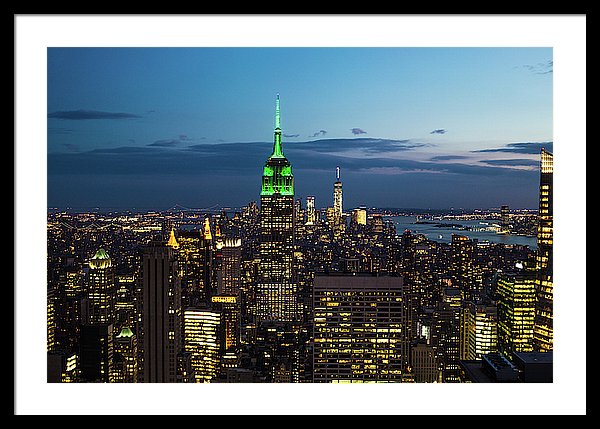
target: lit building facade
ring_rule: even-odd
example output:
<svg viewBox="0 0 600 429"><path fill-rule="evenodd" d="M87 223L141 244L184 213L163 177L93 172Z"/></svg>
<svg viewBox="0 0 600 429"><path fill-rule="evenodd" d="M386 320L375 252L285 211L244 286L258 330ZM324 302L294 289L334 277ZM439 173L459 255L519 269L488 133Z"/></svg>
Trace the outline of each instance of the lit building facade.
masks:
<svg viewBox="0 0 600 429"><path fill-rule="evenodd" d="M340 179L340 169L339 165L336 169L336 181L334 184L334 190L333 205L335 212L335 216L341 219L343 211L343 202L342 183Z"/></svg>
<svg viewBox="0 0 600 429"><path fill-rule="evenodd" d="M181 286L176 259L173 248L161 242L152 242L143 249L142 262L142 334L140 340L142 351L143 382L152 382L156 383L177 382L177 355L181 349Z"/></svg>
<svg viewBox="0 0 600 429"><path fill-rule="evenodd" d="M240 331L240 302L239 295L220 295L222 294L212 296L212 306L221 316L221 326L222 337L220 338L221 346L223 353L231 355L236 354L239 345Z"/></svg>
<svg viewBox="0 0 600 429"><path fill-rule="evenodd" d="M411 345L411 366L415 382L420 383L434 383L438 381L438 372L436 360L435 351L432 345L423 340L420 340Z"/></svg>
<svg viewBox="0 0 600 429"><path fill-rule="evenodd" d="M317 223L317 219L315 205L315 197L313 196L307 196L306 199L306 208L307 218L306 225L314 225Z"/></svg>
<svg viewBox="0 0 600 429"><path fill-rule="evenodd" d="M480 296L483 290L482 277L475 263L475 243L466 236L453 234L451 244L451 267L452 285L460 289L465 301L477 300Z"/></svg>
<svg viewBox="0 0 600 429"><path fill-rule="evenodd" d="M47 343L46 347L47 353L56 349L57 316L56 317L57 298L56 296L58 292L53 288L51 283L49 282L47 286L47 306L46 310L47 320Z"/></svg>
<svg viewBox="0 0 600 429"><path fill-rule="evenodd" d="M115 311L116 293L114 273L111 259L105 250L100 248L90 260L89 265L88 279L86 291L87 311L87 315L85 323L96 325L101 324L112 324L115 319Z"/></svg>
<svg viewBox="0 0 600 429"><path fill-rule="evenodd" d="M366 225L367 221L367 212L365 208L360 207L353 210L351 220L353 224L358 225Z"/></svg>
<svg viewBox="0 0 600 429"><path fill-rule="evenodd" d="M79 360L77 352L52 351L47 353L47 383L75 382L79 382Z"/></svg>
<svg viewBox="0 0 600 429"><path fill-rule="evenodd" d="M461 360L481 360L483 355L497 352L498 342L498 337L497 332L498 326L496 305L473 302L467 302L463 311L463 320L462 324L464 333L461 339L462 348L461 355Z"/></svg>
<svg viewBox="0 0 600 429"><path fill-rule="evenodd" d="M202 226L198 231L198 229L178 231L177 238L172 230L167 245L173 249L179 260L179 269L181 274L182 296L184 305L193 305L208 304L216 286L214 279L213 265L214 261L213 237L211 229L209 217L205 217Z"/></svg>
<svg viewBox="0 0 600 429"><path fill-rule="evenodd" d="M221 313L207 309L193 308L187 308L183 314L183 321L184 345L185 351L191 355L191 368L197 383L207 383L218 376L220 368L220 343Z"/></svg>
<svg viewBox="0 0 600 429"><path fill-rule="evenodd" d="M114 324L115 332L118 335L123 327L134 327L136 324L136 314L135 291L137 279L133 273L131 274L115 275L116 292L115 309L115 320Z"/></svg>
<svg viewBox="0 0 600 429"><path fill-rule="evenodd" d="M536 284L536 309L534 335L535 351L544 352L552 351L553 347L553 154L543 149L541 153L541 163L539 205L539 218L537 239L538 249L536 259L536 269L537 273Z"/></svg>
<svg viewBox="0 0 600 429"><path fill-rule="evenodd" d="M274 321L266 321L257 326L252 358L257 362L255 368L262 379L267 382L282 383L296 383L310 381L307 377L308 355L307 349L308 335L308 330L297 323Z"/></svg>
<svg viewBox="0 0 600 429"><path fill-rule="evenodd" d="M503 233L509 233L510 231L510 215L509 206L507 205L502 205L500 209L500 217L501 215L500 224L500 232Z"/></svg>
<svg viewBox="0 0 600 429"><path fill-rule="evenodd" d="M294 209L294 179L291 165L283 153L281 141L280 112L279 96L277 96L276 109L276 117L273 152L266 162L263 171L260 210L260 226L258 279L256 293L256 321L297 321L300 317L298 306L297 286L293 273L293 260L295 240L294 232L295 228Z"/></svg>
<svg viewBox="0 0 600 429"><path fill-rule="evenodd" d="M137 338L129 327L123 327L119 333L114 339L114 345L112 374L112 382L121 383L136 383L138 380L138 366L137 362L138 352Z"/></svg>
<svg viewBox="0 0 600 429"><path fill-rule="evenodd" d="M241 284L241 238L226 238L220 250L222 255L221 260L220 272L218 276L218 293L226 295L239 295Z"/></svg>
<svg viewBox="0 0 600 429"><path fill-rule="evenodd" d="M403 333L403 282L401 276L342 275L316 275L314 282L313 293L314 321L313 382L351 383L376 382L401 382L403 373L407 368L407 356L402 353L402 344L405 340Z"/></svg>
<svg viewBox="0 0 600 429"><path fill-rule="evenodd" d="M370 222L370 226L372 233L376 234L380 234L383 233L384 229L384 224L382 215L378 213L371 215Z"/></svg>
<svg viewBox="0 0 600 429"><path fill-rule="evenodd" d="M536 294L535 287L535 274L527 270L522 270L513 272L499 273L497 280L497 291L498 299L497 303L498 323L498 349L507 359L512 360L514 352L530 352L534 350L533 344Z"/></svg>
<svg viewBox="0 0 600 429"><path fill-rule="evenodd" d="M438 371L438 381L443 383L460 382L460 329L462 300L460 289L452 287L443 288L442 299L432 314L431 343L434 348L436 355Z"/></svg>

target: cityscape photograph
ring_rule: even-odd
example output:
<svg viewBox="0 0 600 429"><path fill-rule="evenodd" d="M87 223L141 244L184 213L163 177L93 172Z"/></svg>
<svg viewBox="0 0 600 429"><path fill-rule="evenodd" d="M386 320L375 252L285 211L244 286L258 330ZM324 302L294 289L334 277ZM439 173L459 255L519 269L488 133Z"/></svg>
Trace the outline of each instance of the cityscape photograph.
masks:
<svg viewBox="0 0 600 429"><path fill-rule="evenodd" d="M401 384L401 395L437 396L447 383L464 385L444 395L471 395L477 387L534 396L559 382L554 351L567 348L555 331L562 321L556 305L572 284L554 283L554 143L559 167L566 144L556 136L555 51L551 45L477 47L327 46L57 46L45 48L45 187L39 196L45 205L45 345L45 367L35 370L49 388L64 383L97 387L80 391L126 403L133 390L112 391L118 385L174 386L169 394L233 395L280 395L262 386L289 385L282 395L312 395L294 392L304 386L351 385L356 395L371 395L357 386L378 384L379 393ZM585 308L585 279L578 289Z"/></svg>

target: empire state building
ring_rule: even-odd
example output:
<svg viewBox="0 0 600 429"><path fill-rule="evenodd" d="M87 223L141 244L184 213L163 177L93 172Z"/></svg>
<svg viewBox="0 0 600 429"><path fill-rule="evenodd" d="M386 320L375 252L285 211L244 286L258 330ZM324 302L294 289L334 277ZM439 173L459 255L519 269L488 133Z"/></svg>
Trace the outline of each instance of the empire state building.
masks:
<svg viewBox="0 0 600 429"><path fill-rule="evenodd" d="M279 94L277 96L273 152L264 165L260 203L260 242L259 246L260 262L258 269L258 278L256 296L256 322L271 321L295 322L299 320L297 288L293 273L294 235L294 182L291 164L283 153L281 141L280 112Z"/></svg>

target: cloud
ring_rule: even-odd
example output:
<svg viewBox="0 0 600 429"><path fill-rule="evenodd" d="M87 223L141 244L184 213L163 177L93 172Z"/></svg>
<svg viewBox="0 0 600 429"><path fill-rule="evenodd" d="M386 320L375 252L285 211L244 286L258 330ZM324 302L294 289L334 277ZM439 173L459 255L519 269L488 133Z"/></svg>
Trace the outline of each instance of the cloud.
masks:
<svg viewBox="0 0 600 429"><path fill-rule="evenodd" d="M531 73L536 74L541 74L539 75L553 73L553 60L549 60L545 62L541 62L533 65L528 64L521 66L524 68L530 71Z"/></svg>
<svg viewBox="0 0 600 429"><path fill-rule="evenodd" d="M365 134L368 133L360 128L352 128L351 130L352 134L357 135L361 134Z"/></svg>
<svg viewBox="0 0 600 429"><path fill-rule="evenodd" d="M284 151L288 148L318 153L336 154L345 156L362 158L365 154L374 155L381 153L389 154L396 152L410 150L426 146L429 144L406 140L367 138L341 138L339 139L321 139L303 142L290 142L284 147Z"/></svg>
<svg viewBox="0 0 600 429"><path fill-rule="evenodd" d="M179 140L182 141L190 141L189 137L185 134L180 134L179 136Z"/></svg>
<svg viewBox="0 0 600 429"><path fill-rule="evenodd" d="M283 137L290 138L294 138L299 137L300 134L283 134Z"/></svg>
<svg viewBox="0 0 600 429"><path fill-rule="evenodd" d="M448 131L444 129L436 129L432 131L431 130L430 134L444 134Z"/></svg>
<svg viewBox="0 0 600 429"><path fill-rule="evenodd" d="M62 145L69 151L74 152L78 152L80 148L79 147L78 145L69 143L66 143Z"/></svg>
<svg viewBox="0 0 600 429"><path fill-rule="evenodd" d="M90 110L76 110L72 111L58 111L47 114L49 118L68 120L82 120L105 119L124 119L141 118L141 116L131 113L113 112L109 112Z"/></svg>
<svg viewBox="0 0 600 429"><path fill-rule="evenodd" d="M429 159L432 161L440 161L453 160L464 159L468 159L468 157L467 156L457 155L441 155L439 156L435 156Z"/></svg>
<svg viewBox="0 0 600 429"><path fill-rule="evenodd" d="M190 207L207 206L216 202L204 203L202 198L211 198L222 204L244 204L259 197L261 176L264 164L272 151L273 142L197 143L192 145L158 146L130 146L98 149L84 152L67 151L47 153L49 205L56 205L59 198L72 206L108 204L112 202L138 207L146 199L149 207L168 206L178 202ZM427 144L408 140L360 138L353 138L287 142L282 149L293 166L297 196L315 195L319 204L329 200L336 165L341 167L345 186L359 203L387 204L391 207L403 207L397 204L406 204L411 193L422 199L422 204L459 204L462 198L477 198L475 204L497 205L499 201L506 201L512 206L520 205L511 201L517 191L530 195L526 200L536 202L539 173L535 168L516 168L505 163L488 163L436 162L410 159L401 151L411 151ZM438 155L440 159L460 159L455 155ZM478 192L465 191L477 188Z"/></svg>
<svg viewBox="0 0 600 429"><path fill-rule="evenodd" d="M48 131L49 134L70 134L74 131L71 129L60 127L48 127L47 131Z"/></svg>
<svg viewBox="0 0 600 429"><path fill-rule="evenodd" d="M485 153L498 152L512 153L523 154L539 154L542 148L552 152L553 141L548 141L544 142L523 142L509 143L504 147L487 149L475 150L471 152L487 152Z"/></svg>
<svg viewBox="0 0 600 429"><path fill-rule="evenodd" d="M480 162L485 163L490 165L501 166L516 166L539 167L539 161L528 159L491 159L489 160L480 160Z"/></svg>
<svg viewBox="0 0 600 429"><path fill-rule="evenodd" d="M152 143L148 144L148 146L167 147L171 147L179 144L181 140L171 139L166 139L162 140L158 140Z"/></svg>
<svg viewBox="0 0 600 429"><path fill-rule="evenodd" d="M206 176L210 175L255 177L259 179L265 162L272 151L272 142L199 143L189 146L177 145L179 139L157 140L152 145L106 148L83 152L65 152L48 154L48 174L93 174L102 176L111 174L126 175L143 174L196 175ZM526 161L468 164L459 162L447 163L406 159L405 155L393 157L397 153L418 149L426 144L409 140L395 140L368 138L349 138L345 139L324 139L300 142L287 142L282 149L296 171L330 174L338 164L345 171L352 171L358 174L371 172L380 175L390 175L432 172L453 175L489 177L514 174L525 170L514 167L524 166ZM454 155L442 156L437 161L445 159L460 159Z"/></svg>
<svg viewBox="0 0 600 429"><path fill-rule="evenodd" d="M323 136L327 134L327 131L325 130L320 130L316 132L312 135L308 137L314 137Z"/></svg>

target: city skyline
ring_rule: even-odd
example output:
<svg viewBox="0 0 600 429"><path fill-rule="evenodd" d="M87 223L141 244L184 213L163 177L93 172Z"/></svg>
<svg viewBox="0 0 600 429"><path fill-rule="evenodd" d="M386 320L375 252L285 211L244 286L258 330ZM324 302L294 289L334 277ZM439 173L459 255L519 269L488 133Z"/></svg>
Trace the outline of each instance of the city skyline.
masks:
<svg viewBox="0 0 600 429"><path fill-rule="evenodd" d="M271 143L265 129L272 128L273 120L268 108L276 94L281 94L282 136L290 160L296 165L297 196L314 195L317 208L329 205L330 194L323 190L334 180L337 166L348 191L345 197L348 206L432 208L490 208L506 204L516 208L536 208L537 155L542 147L552 152L552 92L553 54L551 48L52 48L48 50L48 207L111 210L159 210L178 205L195 209L217 205L239 207L256 198L256 174ZM285 72L286 64L298 64L298 71ZM388 192L391 184L397 192Z"/></svg>
<svg viewBox="0 0 600 429"><path fill-rule="evenodd" d="M566 402L562 394L566 379L563 377L563 368L562 363L558 362L558 366L555 368L558 370L555 374L558 376L552 385L544 386L544 392L542 396L538 395L532 396L524 391L511 389L511 393L517 402L518 401L527 398L527 400L530 404L531 408L527 408L533 412L538 409L548 410L552 413L560 412L560 410L570 409L570 407L576 407L581 410L581 403L576 404L573 397L569 398ZM112 121L125 121L143 119L134 116L141 116L134 113L132 117L128 117L129 113L125 110L112 112L107 110L97 110L95 111L83 109L71 110L56 110L51 112L49 104L42 103L43 105L43 115L48 121L48 127L42 127L42 134L49 137L50 127L50 121L62 121L66 125L69 120L72 124L79 123L93 123L97 120L101 121L103 120L111 122ZM374 398L365 404L364 398L359 400L355 393L353 393L346 389L344 389L339 396L340 401L333 402L336 404L341 405L343 404L348 405L352 408L349 413L358 412L364 410L368 412L373 412L373 410L377 410L383 413L402 413L407 411L402 407L398 407L396 394L391 396L380 391L375 393ZM478 394L478 395L470 397L471 399L467 408L463 407L456 408L447 406L448 404L440 406L437 411L433 411L434 413L447 411L451 413L458 412L462 410L472 410L476 408L480 410L487 409L495 410L492 412L510 412L509 409L514 409L509 407L502 410L490 406L490 402L489 399L493 399L496 395L493 388L488 389L484 386L478 385L476 391L477 392L485 392L485 395ZM253 399L253 394L248 390L239 385L233 390L228 392L227 395L235 400L241 405L235 411L228 408L227 410L223 409L224 412L229 413L233 412L234 413L246 411L252 413L264 411L268 412L272 410L272 407L263 407L267 404L261 404ZM178 397L181 402L178 406L172 401L166 400L159 404L155 404L156 407L150 412L161 412L158 410L164 410L167 412L171 412L177 409L185 410L186 414L190 410L189 406L183 405L184 404L192 405L191 398L180 397L179 394L176 390L170 388L170 386L160 386L160 392L169 391L174 397ZM317 208L323 208L331 204L333 200L331 194L331 190L333 182L335 167L333 167L330 172L328 169L325 175L329 174L325 181L324 180L320 188L327 189L324 192L324 196L322 199L317 193ZM183 133L170 140L168 139L159 139L147 144L154 148L169 148L174 149L182 143L187 141L187 144L191 145L191 142L188 141L189 135ZM38 319L40 315L32 315L33 319L28 317L27 323L23 324L23 309L21 304L23 303L22 294L23 288L19 287L17 290L19 297L19 310L18 317L20 327L27 326L29 333L38 336L40 333L33 321ZM507 151L511 151L514 156L518 150L523 149L529 145L512 145L511 147L509 143L503 146L501 145L480 149L484 152L477 152L481 155L487 155L493 153L501 155ZM361 205L375 206L366 201L361 201L356 204L352 200L348 201L347 197L351 197L350 193L352 190L348 184L352 184L344 174L346 169L342 168L342 179L345 185L344 187L346 195L344 197L344 203L345 209L350 210L353 206L355 207ZM29 385L33 382L34 384L38 383L33 379L33 375L28 370L24 371L24 364L18 364L15 369L15 377L18 376L21 381L18 387L20 388L25 382ZM204 398L208 407L200 406L199 409L196 405L193 412L197 413L210 412L211 405L216 407L216 409L220 410L220 399L220 395L217 395L211 398L201 395L200 397ZM117 406L118 412L127 412L132 409L129 405L137 404L138 409L147 409L142 402L153 403L152 397L146 396L145 395L140 398L132 399L131 404L127 405L123 403L121 407ZM562 120L564 113L564 108L565 104L563 103L554 106L561 111L556 116L560 118L558 123L560 126L560 131L558 125L556 129L558 133L555 137L559 141L563 140L568 141L565 137L565 124ZM312 409L319 410L316 412L326 412L331 408L320 403L319 399L321 398L326 399L319 390L310 389L316 400L316 401ZM31 403L27 404L27 401L23 401L23 389L19 389L15 399L19 399L18 405L19 405L18 409L26 412L39 407L36 406L32 408ZM294 407L290 408L290 404L275 399L275 406L278 412L284 412L282 413L299 411L303 412L308 410L301 411ZM429 406L410 400L406 403L407 407L410 403L410 409L414 411L430 413L432 411ZM557 333L565 333L568 328L566 326L574 326L575 321L570 318L568 322L562 316L560 322L557 326ZM570 335L568 340L565 336L561 337L561 342L566 345L563 341L567 340L569 344L574 343L576 338L581 338L581 333L585 334L585 327L583 324L583 330L578 330L580 331L571 333L575 335ZM448 137L449 130L445 128L435 128L430 131L431 137ZM512 41L508 43L501 43L497 45L495 41L490 43L490 39L485 36L478 43L488 44L491 46L512 46L514 43L514 39L509 39ZM563 309L571 304L572 304L573 299L561 294L561 299L557 302L558 308ZM110 189L111 192L115 190L110 188L117 182L106 181L104 175L98 182L105 190ZM130 342L126 344L125 339L129 338L127 330L122 330L120 334L115 338L122 338L123 347L135 347L135 344L131 345ZM269 147L271 143L266 138L263 144L263 148L256 151L261 153L259 163L259 168L264 162L264 149ZM569 152L571 153L561 152L562 157L559 158L559 162L570 162L575 155L574 151ZM21 358L23 357L24 343L22 340L17 343L17 354L19 357L19 362L22 362ZM453 161L462 162L463 158L456 158L452 159L453 155L440 155L442 158L437 161ZM290 157L290 161L295 165L295 172L297 177L301 177L301 167L298 167L298 159ZM501 204L511 205L511 209L520 208L511 201L500 201L498 202L494 202L493 206L497 207ZM51 385L43 384L39 386L39 392L51 392L55 390ZM281 89L277 88L270 96L269 104L271 104L272 96L276 93L282 93L282 104L284 108L283 111L287 107L283 101L285 99L285 95ZM64 38L64 29L69 28L69 26L61 26L61 28L56 28L57 32L52 32L50 39L53 38L56 40L56 34L63 34ZM58 127L52 130L58 134L63 133L70 133L74 131L72 128L65 127L61 129ZM210 34L210 25L206 27L207 33L204 28L196 26L188 35L194 32L198 33L198 29L201 28L200 32L204 34ZM17 264L20 275L21 273L21 267L23 260L22 254L23 246L18 246L18 251L20 263ZM80 148L66 145L62 147L67 151L71 151L75 154L81 154L81 152L77 152ZM51 186L56 186L56 182L51 185L51 176L57 173L54 171L50 172L50 167L48 171L50 174L47 176L48 180L48 186L47 190L50 191ZM23 133L22 121L17 121L18 129L20 132L20 136L19 141L21 141L23 136L30 133ZM33 351L29 345L24 350L28 350L27 357L31 356L32 358L37 359L36 352ZM522 26L518 25L512 29L511 34L521 34L522 38ZM539 40L544 40L543 39L534 39L534 42L525 42L525 46L540 46ZM514 158L512 164L522 164L525 168L527 163L522 160L525 158ZM67 46L70 44L58 41L60 42L48 43L48 47L57 46ZM22 209L22 198L17 199L18 212L22 215L25 213ZM160 210L167 207L137 207L141 212L145 209L156 210ZM49 159L44 158L43 162L44 166L35 172L45 172L46 164L49 168L51 163L45 164ZM48 208L52 208L52 204L50 202L46 205L46 199L43 197L39 199L38 203L41 203ZM23 120L23 107L18 105L18 102L15 110L19 112L19 117ZM122 27L119 22L113 30L112 34L120 34L119 32ZM543 43L542 46L561 46L561 42L552 42L550 43ZM299 141L288 141L284 140L285 147L287 148L295 143L303 143ZM367 147L371 144L373 144L373 140L360 140L360 143ZM356 127L356 133L352 134L357 136L364 135L360 130L364 131L366 127L362 128ZM410 399L400 390L394 389L394 393L399 394L401 398ZM309 191L297 196L304 200L307 196L315 193ZM18 188L22 190L25 182L27 185L25 189L30 189L29 182L21 180L21 184ZM94 393L91 393L98 403L105 403L104 398L100 397L96 397ZM554 51L559 57L564 59L565 50ZM19 234L22 236L23 219L19 217L22 222L18 222L19 229ZM125 42L125 44L115 44L113 45L126 46L134 46L138 43ZM256 190L256 185L248 185L248 188L252 188L252 193L256 195L259 193ZM38 240L33 236L34 250L35 254L39 253L36 248ZM427 391L427 394L432 396L432 398L437 398L439 394L435 391L431 392ZM574 381L573 377L569 377L567 389L570 389ZM560 74L556 77L562 76L560 79L559 89L564 83L564 74ZM560 240L559 247L566 243L564 233ZM238 143L248 143L246 142L228 142L224 141L222 142L214 142L214 144L221 143L225 144L229 143L233 144ZM571 195L571 197L578 195L578 192L582 189L585 193L585 179L582 188L577 190L577 193ZM63 406L54 400L48 402L56 405L58 409ZM76 174L70 177L72 178L79 179L86 175ZM85 407L78 407L76 412L85 413ZM62 176L62 185L68 184L68 180L66 180L66 176ZM563 90L560 94L559 100L560 99L564 100L566 95ZM530 141L526 142L519 142L522 143L546 143L548 142L536 141ZM50 146L45 146L42 151L42 155L46 155L46 149L50 149ZM26 215L25 220L29 219L31 212L36 213L34 211L29 210ZM581 139L576 138L571 142L577 144L581 143ZM157 46L165 45L164 41L162 39L159 43L153 43ZM22 94L22 85L23 79L20 84L16 85ZM559 163L559 177L564 178L560 173L566 170L561 169ZM40 277L35 270L33 271L34 279ZM578 217L578 220L583 219L583 226L585 229L585 214L583 218ZM576 111L580 110L580 106L571 105ZM38 229L35 224L30 222L30 226L33 226L34 231ZM257 388L263 388L266 386L252 386L253 391ZM213 28L214 34L222 34L221 30L217 31ZM378 34L381 33L378 29L373 28L373 32ZM113 152L113 149L105 148L107 150L103 153ZM33 305L36 309L39 303L34 300ZM246 199L242 204L248 202L252 199L257 200L257 198ZM172 39L166 38L166 40L172 40L170 42L173 46L177 46L177 43L173 44ZM77 398L73 397L72 402L79 403ZM553 152L552 148L545 145L545 148ZM531 26L532 32L536 25L534 22ZM578 81L579 83L574 82L578 88L582 81ZM79 119L74 119L78 114L83 117ZM86 31L95 27L93 25L85 29ZM90 193L93 193L96 189L89 188ZM66 118L64 119L58 119L61 114ZM293 397L295 394L289 390L286 389ZM536 208L536 204L532 203L531 208ZM339 137L338 141L347 141L344 139ZM560 255L559 258L559 267L561 260L564 261ZM407 151L414 155L415 150ZM19 192L19 196L22 197L25 193ZM181 44L186 46L190 42L185 42ZM18 70L21 70L20 77L22 72L23 68L17 67ZM68 119L69 116L74 114L73 119ZM92 169L90 176L94 174L95 170ZM485 27L485 19L482 19L482 23ZM127 150L120 149L116 151L120 151L127 152ZM24 157L20 155L19 159L23 161ZM563 196L561 193L561 201L565 201ZM550 139L543 139L549 142L555 138ZM304 143L309 142L309 138L302 142ZM564 229L559 228L558 232L564 231ZM553 404L557 406L554 409L550 404ZM579 132L573 128L577 136ZM255 173L247 175L255 177ZM559 354L561 357L563 352L559 350ZM448 45L452 45L455 43L451 41ZM91 46L97 44L91 43L87 44ZM283 127L285 134L286 130L285 124ZM559 220L561 216L564 212L561 212L559 215ZM357 40L354 38L350 37L349 40ZM442 44L446 45L446 38ZM82 47L86 45L85 40L82 45ZM585 78L583 81L583 85L585 88ZM272 124L271 127L262 128L268 129L272 129ZM486 152L489 148L493 152ZM267 393L269 391L263 389L263 392ZM43 70L43 74L46 75L46 70ZM534 193L537 194L537 189L534 189ZM394 397L393 403L389 400ZM226 204L229 206L234 206L234 204ZM583 255L585 265L585 252ZM583 363L583 368L585 368L585 360ZM534 188L537 188L537 183L535 183ZM103 222L109 219L108 218L104 218ZM528 22L526 19L520 22ZM273 28L278 29L277 24ZM525 37L524 40L532 40ZM568 63L562 63L563 67ZM378 141L384 141L383 137ZM34 116L40 117L39 113ZM560 179L559 184L564 182ZM34 109L34 114L36 111L40 109ZM22 154L21 148L18 152ZM93 164L86 164L86 166L90 166ZM404 206L411 204L400 204ZM453 204L453 206L457 206L460 204ZM393 172L389 170L386 172L390 173ZM87 387L86 391L91 392ZM39 32L39 27L35 29ZM139 33L143 35L143 30ZM152 42L150 42L150 46L153 46ZM166 41L166 46L170 43ZM112 45L110 43L102 45ZM47 155L51 155L49 150ZM85 169L80 169L80 173ZM46 195L50 197L50 192ZM20 244L25 241L20 240ZM428 350L424 350L425 355ZM45 360L41 363L45 365ZM389 388L384 390L389 392ZM279 45L278 41L274 44ZM573 68L570 64L569 69ZM192 403L196 404L195 399ZM585 115L583 118L585 124ZM585 148L582 153L585 154ZM492 161L491 158L486 161ZM440 194L444 193L442 189ZM582 284L585 285L585 279ZM361 30L356 33L360 34ZM19 174L20 179L23 177ZM354 220L354 213L352 213L353 218ZM18 276L23 279L22 275ZM22 52L18 48L17 51ZM44 65L45 63L45 55L44 57ZM545 73L551 75L553 73ZM393 141L397 139L389 139ZM512 143L520 143L516 141ZM535 155L539 156L539 152ZM34 166L35 164L35 156L34 158ZM18 164L21 168L22 164ZM300 174L298 174L298 170L300 170ZM581 294L577 296L581 298ZM571 311L568 307L567 311ZM559 389L562 393L558 393ZM583 404L585 404L585 400L584 398ZM107 40L110 40L111 35ZM312 45L313 42L307 45ZM565 164L562 164L563 169ZM125 348L125 351L130 350ZM528 389L529 393L532 390ZM466 29L471 28L467 26ZM470 44L468 41L466 45ZM286 148L286 155L288 151ZM128 158L131 160L135 158ZM559 201L559 208L561 203ZM83 183L80 184L84 187ZM418 29L417 31L414 33L418 33ZM552 34L556 34L554 31ZM327 40L327 37L323 38ZM327 44L327 41L323 43ZM89 117L86 119L86 115ZM585 131L583 135L585 137ZM295 137L289 137L293 139ZM539 169L537 173L539 175ZM103 219L101 217L97 219ZM574 286L578 286L575 283ZM30 288L24 288L28 290ZM299 139L300 136L296 137ZM349 169L351 172L352 168ZM174 31L180 33L182 32ZM143 150L139 152L144 152ZM562 357L560 361L562 362ZM49 214L50 212L45 213ZM145 217L140 218L144 219Z"/></svg>

